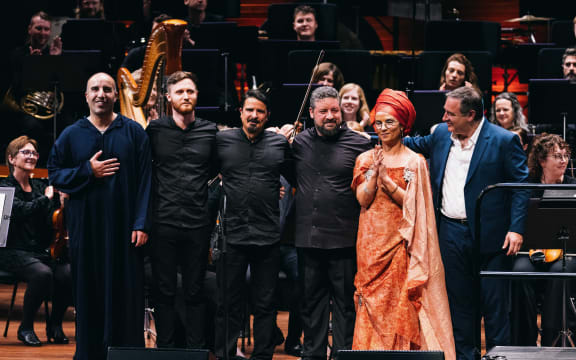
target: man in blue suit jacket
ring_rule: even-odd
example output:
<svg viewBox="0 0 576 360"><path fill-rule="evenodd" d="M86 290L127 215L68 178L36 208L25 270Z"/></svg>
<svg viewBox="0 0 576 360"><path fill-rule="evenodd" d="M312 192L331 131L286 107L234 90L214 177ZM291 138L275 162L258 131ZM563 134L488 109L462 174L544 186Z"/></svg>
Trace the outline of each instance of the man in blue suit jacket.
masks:
<svg viewBox="0 0 576 360"><path fill-rule="evenodd" d="M475 318L478 310L484 315L487 349L497 345L509 345L510 329L508 310L508 289L506 280L481 279L481 298L475 285L476 272L475 261L484 269L501 270L509 269L514 257L522 245L528 193L520 191L495 190L485 196L482 203L480 239L475 239L475 212L476 200L481 191L489 185L504 182L525 182L528 175L526 158L517 135L483 119L483 107L481 95L470 87L461 87L447 94L444 109L443 123L430 135L424 137L406 138L404 144L430 159L430 174L436 212L440 246L444 265L458 359L474 359L480 350L475 347L475 335L480 333ZM479 259L475 243L480 249Z"/></svg>

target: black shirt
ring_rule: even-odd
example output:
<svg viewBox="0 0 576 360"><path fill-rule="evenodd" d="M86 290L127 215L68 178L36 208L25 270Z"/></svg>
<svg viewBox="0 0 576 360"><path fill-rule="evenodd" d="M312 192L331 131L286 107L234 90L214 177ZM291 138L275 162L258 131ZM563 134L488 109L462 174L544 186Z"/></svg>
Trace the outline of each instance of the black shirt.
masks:
<svg viewBox="0 0 576 360"><path fill-rule="evenodd" d="M24 191L16 179L11 175L0 182L1 186L11 187L15 188L7 245L8 248L24 250L41 253L45 253L52 241L52 212L59 207L55 199L53 202L44 195L45 188L48 186L46 181L39 179L30 179L31 192Z"/></svg>
<svg viewBox="0 0 576 360"><path fill-rule="evenodd" d="M208 182L210 178L216 175L215 152L215 138L218 131L215 124L197 117L185 130L177 126L172 117L165 116L157 120L151 121L146 130L149 136L152 150L153 172L153 187L151 220L155 223L187 229L195 229L209 224L208 207Z"/></svg>
<svg viewBox="0 0 576 360"><path fill-rule="evenodd" d="M297 247L328 249L355 247L360 208L355 195L351 188L356 157L371 148L371 141L347 128L343 128L333 137L318 136L315 128L308 128L295 138L293 146L296 174L296 224L295 243Z"/></svg>
<svg viewBox="0 0 576 360"><path fill-rule="evenodd" d="M270 245L280 241L279 224L279 198L280 178L281 174L290 180L291 176L292 157L288 142L284 136L268 131L264 131L251 142L242 129L232 129L217 133L217 151L221 169L224 193L226 197L226 206L225 221L226 239L229 244L244 245Z"/></svg>

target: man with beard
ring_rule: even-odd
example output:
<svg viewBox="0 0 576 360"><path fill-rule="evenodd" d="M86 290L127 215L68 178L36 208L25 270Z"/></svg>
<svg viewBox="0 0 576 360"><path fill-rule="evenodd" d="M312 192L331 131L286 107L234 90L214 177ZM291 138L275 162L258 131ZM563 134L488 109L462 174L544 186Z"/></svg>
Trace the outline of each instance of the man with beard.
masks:
<svg viewBox="0 0 576 360"><path fill-rule="evenodd" d="M217 151L220 164L225 200L224 224L226 247L225 262L218 263L217 272L219 291L216 330L216 356L223 359L226 350L231 357L236 353L237 339L242 329L243 305L243 292L245 287L247 269L250 265L250 286L254 324L254 348L251 359L271 360L274 350L275 318L273 300L280 264L279 200L280 182L280 175L284 175L287 179L291 179L291 152L288 142L284 136L270 131L263 131L268 118L268 101L264 94L258 90L249 90L244 97L240 112L243 127L219 132L216 137ZM225 310L229 315L229 337L225 339Z"/></svg>
<svg viewBox="0 0 576 360"><path fill-rule="evenodd" d="M88 80L86 91L86 100L90 109L89 116L79 120L65 129L55 143L48 161L49 178L52 185L59 190L70 195L66 212L69 235L69 252L74 285L74 296L76 312L76 360L95 359L106 359L109 346L144 347L144 296L143 292L144 278L143 257L140 247L148 241L148 227L147 218L151 181L151 161L148 137L142 127L134 121L112 111L118 95L113 77L103 73L97 73Z"/></svg>
<svg viewBox="0 0 576 360"><path fill-rule="evenodd" d="M299 251L299 279L302 283L304 338L303 359L326 359L327 339L330 315L330 299L333 303L332 327L334 356L340 350L351 349L355 317L354 298L354 278L356 271L356 239L360 207L351 188L356 157L371 148L370 140L347 128L342 128L341 112L338 91L328 85L315 89L310 98L310 115L314 122L314 127L305 130L294 139L293 148L296 167L296 217L295 244Z"/></svg>
<svg viewBox="0 0 576 360"><path fill-rule="evenodd" d="M32 14L27 30L28 38L24 45L13 50L10 55L10 68L8 73L11 74L11 88L6 96L7 102L13 110L17 110L5 124L4 131L7 140L23 134L38 140L41 147L38 152L48 154L53 142L53 122L50 116L42 121L33 114L48 116L50 110L53 110L52 101L54 95L53 91L37 91L33 89L26 89L23 83L23 77L25 58L32 56L41 56L45 57L62 55L62 42L60 37L55 37L51 42L52 32L52 18L46 13L42 11ZM28 97L40 99L40 106L32 106L22 107L20 103ZM40 158L38 164L41 168L45 166L45 159ZM59 93L59 100L64 100ZM44 99L48 103L43 103Z"/></svg>
<svg viewBox="0 0 576 360"><path fill-rule="evenodd" d="M151 121L146 130L149 136L152 150L153 170L153 190L151 243L152 247L151 257L152 263L156 329L158 347L175 347L175 328L177 317L175 306L175 295L177 291L177 269L181 271L186 316L184 320L186 348L202 348L206 346L204 334L204 316L206 312L203 300L203 283L207 265L210 229L208 211L208 181L215 173L213 156L217 129L215 124L194 116L198 93L196 76L190 72L178 71L169 76L167 80L167 99L172 109L172 116L164 116L157 120Z"/></svg>
<svg viewBox="0 0 576 360"><path fill-rule="evenodd" d="M563 56L562 61L563 74L564 78L574 82L576 81L576 48L567 48Z"/></svg>

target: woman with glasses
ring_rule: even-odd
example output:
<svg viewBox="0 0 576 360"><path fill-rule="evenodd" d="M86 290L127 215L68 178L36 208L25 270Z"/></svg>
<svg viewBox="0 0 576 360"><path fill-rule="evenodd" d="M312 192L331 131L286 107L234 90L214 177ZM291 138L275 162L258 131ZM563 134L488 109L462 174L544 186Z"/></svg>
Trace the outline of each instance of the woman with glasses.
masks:
<svg viewBox="0 0 576 360"><path fill-rule="evenodd" d="M18 279L27 282L27 287L24 297L22 321L17 333L18 339L28 346L38 346L42 344L34 331L34 318L43 301L47 299L52 299L52 308L51 315L47 321L46 333L49 342L64 344L70 342L62 330L62 321L67 308L72 301L70 266L64 259L56 260L52 259L49 249L53 239L52 217L54 210L60 207L58 192L41 179L31 178L39 157L37 141L25 136L20 136L9 143L6 152L6 161L10 170L10 175L1 181L0 186L13 187L15 190L7 243L5 248L0 248L0 269L14 274Z"/></svg>
<svg viewBox="0 0 576 360"><path fill-rule="evenodd" d="M540 302L542 310L541 325L542 329L541 346L551 346L562 327L562 280L523 280L513 282L514 296L512 314L512 333L513 345L524 346L536 346L538 334L537 315ZM567 142L558 135L544 133L534 139L528 158L528 164L531 182L546 184L576 184L576 179L565 174L571 155L571 151ZM562 261L561 257L555 260L546 255L547 251L541 250L532 251L531 256L518 256L515 261L513 271L528 272L542 271L555 272L562 272ZM576 272L576 260L571 256L566 256L567 272ZM573 331L576 330L575 316L567 303L569 324ZM534 196L540 196L541 191L535 192ZM560 346L560 341L555 345Z"/></svg>
<svg viewBox="0 0 576 360"><path fill-rule="evenodd" d="M455 359L455 349L443 269L436 230L431 188L425 159L403 145L402 137L409 133L416 116L414 107L403 92L386 89L380 94L373 112L373 124L381 144L374 149L361 154L356 161L352 187L361 206L357 244L357 265L355 302L357 314L352 349L361 350L443 350L447 359Z"/></svg>

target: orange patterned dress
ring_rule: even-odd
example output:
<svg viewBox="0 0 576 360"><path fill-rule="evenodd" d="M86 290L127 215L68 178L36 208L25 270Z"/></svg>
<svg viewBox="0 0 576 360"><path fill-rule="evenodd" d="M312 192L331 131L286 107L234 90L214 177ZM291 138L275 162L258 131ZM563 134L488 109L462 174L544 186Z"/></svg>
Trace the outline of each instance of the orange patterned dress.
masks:
<svg viewBox="0 0 576 360"><path fill-rule="evenodd" d="M443 350L447 359L455 359L454 342L444 278L444 272L439 249L428 173L425 160L413 153L405 167L387 169L389 177L401 188L405 189L404 204L400 207L385 192L378 190L370 207L361 209L357 243L357 259L358 269L355 280L356 291L355 300L357 313L353 343L354 350ZM372 167L373 149L357 157L352 187L355 191L365 180L367 171Z"/></svg>

